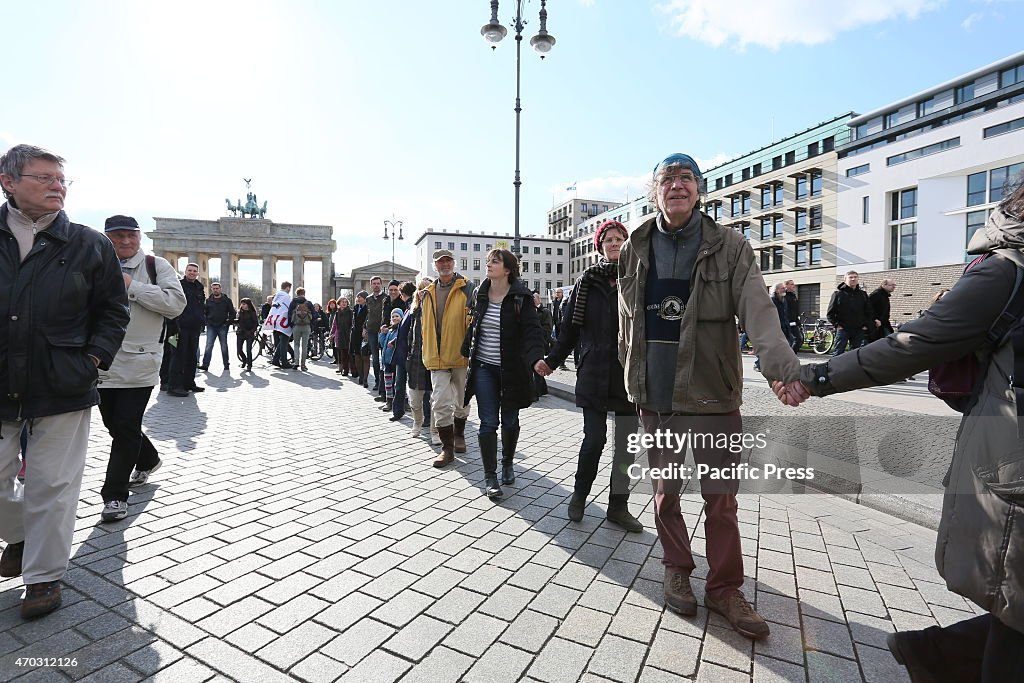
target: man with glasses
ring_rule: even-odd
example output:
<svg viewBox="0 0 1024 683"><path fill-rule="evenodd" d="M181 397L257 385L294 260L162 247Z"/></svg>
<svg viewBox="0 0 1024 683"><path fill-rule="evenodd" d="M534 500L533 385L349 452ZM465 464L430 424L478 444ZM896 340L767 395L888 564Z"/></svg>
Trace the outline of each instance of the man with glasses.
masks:
<svg viewBox="0 0 1024 683"><path fill-rule="evenodd" d="M751 639L768 636L768 627L743 596L744 570L737 515L738 479L720 477L737 463L739 455L722 446L741 434L742 367L737 340L736 317L760 354L765 376L799 386L800 365L780 326L778 313L769 298L752 249L740 233L720 226L699 210L702 176L696 160L685 154L672 154L654 167L650 198L659 212L635 230L621 248L618 270L619 304L619 351L630 401L637 404L645 432L661 437L655 443L678 443L688 432L713 436L693 446L694 462L710 469L700 480L705 522L708 573L704 604L725 617L738 632ZM697 615L697 604L688 578L695 566L680 506L683 477L654 479L656 529L664 550L664 598L669 608L687 616ZM651 469L680 471L687 453L685 448L648 448Z"/></svg>
<svg viewBox="0 0 1024 683"><path fill-rule="evenodd" d="M69 182L64 175L64 158L32 145L16 145L0 157L0 185L7 201L0 208L0 299L6 303L0 322L0 463L0 537L6 545L0 558L0 577L22 576L27 590L20 609L23 618L35 618L51 612L61 605L61 579L67 570L88 443L91 407L98 404L97 371L109 369L124 337L129 318L128 299L120 266L112 243L98 231L70 221L63 208ZM23 485L17 481L20 445L17 436L27 422L29 459Z"/></svg>

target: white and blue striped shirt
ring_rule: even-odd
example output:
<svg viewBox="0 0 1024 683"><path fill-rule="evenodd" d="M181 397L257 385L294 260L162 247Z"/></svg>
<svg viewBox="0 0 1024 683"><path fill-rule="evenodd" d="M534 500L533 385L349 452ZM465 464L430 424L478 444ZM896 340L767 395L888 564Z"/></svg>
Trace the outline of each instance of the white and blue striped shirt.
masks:
<svg viewBox="0 0 1024 683"><path fill-rule="evenodd" d="M496 365L501 365L500 344L500 324L501 304L490 302L479 322L480 328L477 345L478 351L478 358L480 362Z"/></svg>

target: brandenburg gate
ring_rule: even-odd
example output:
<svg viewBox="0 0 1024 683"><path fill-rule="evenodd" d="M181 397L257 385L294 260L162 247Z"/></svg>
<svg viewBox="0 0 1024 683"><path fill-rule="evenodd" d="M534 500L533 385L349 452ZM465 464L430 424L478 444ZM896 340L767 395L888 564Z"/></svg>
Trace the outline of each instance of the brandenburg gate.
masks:
<svg viewBox="0 0 1024 683"><path fill-rule="evenodd" d="M333 226L276 223L262 217L267 205L260 209L255 204L255 195L250 195L248 205L228 206L230 211L241 215L208 220L154 217L155 230L147 233L153 244L153 253L164 257L177 269L180 257L187 257L188 261L199 265L200 279L205 283L220 282L224 291L238 305L238 262L242 259L262 260L262 290L264 296L275 294L278 288L276 273L277 261L290 260L293 265L292 285L306 287L313 301L324 302L338 294L333 291L333 253L337 245L332 237ZM319 260L322 265L321 283L303 283L305 262ZM220 275L208 273L210 258L220 258ZM263 301L255 301L258 307Z"/></svg>

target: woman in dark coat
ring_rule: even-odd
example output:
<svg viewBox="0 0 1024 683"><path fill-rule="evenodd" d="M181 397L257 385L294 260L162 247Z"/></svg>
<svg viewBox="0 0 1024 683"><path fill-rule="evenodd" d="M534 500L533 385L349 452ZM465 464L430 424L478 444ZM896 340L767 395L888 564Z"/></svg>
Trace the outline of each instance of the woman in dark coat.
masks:
<svg viewBox="0 0 1024 683"><path fill-rule="evenodd" d="M350 335L349 352L351 357L358 365L356 381L364 387L368 387L368 371L369 355L363 356L361 350L364 339L364 329L368 313L366 302L368 292L362 290L356 294L356 304L353 314L353 322Z"/></svg>
<svg viewBox="0 0 1024 683"><path fill-rule="evenodd" d="M463 354L470 359L464 406L476 395L480 426L478 436L485 473L485 493L490 499L503 496L496 473L497 461L499 414L502 431L502 483L509 485L514 483L513 459L519 435L519 410L529 406L534 400L532 367L544 354L544 340L532 294L519 278L519 263L515 255L504 249L492 249L486 256L487 278L478 289L469 349L464 347Z"/></svg>
<svg viewBox="0 0 1024 683"><path fill-rule="evenodd" d="M356 371L349 348L351 341L351 331L353 320L353 311L349 304L349 300L345 297L341 297L337 303L337 309L331 322L331 333L335 351L336 360L339 366L336 372L341 373L345 376L355 375Z"/></svg>
<svg viewBox="0 0 1024 683"><path fill-rule="evenodd" d="M252 363L253 357L252 348L259 325L258 314L250 298L242 298L239 303L237 316L236 331L237 354L242 364L242 369L252 372Z"/></svg>
<svg viewBox="0 0 1024 683"><path fill-rule="evenodd" d="M576 348L579 354L575 394L577 404L584 412L584 436L579 455L573 495L568 507L569 518L577 522L582 520L586 503L599 467L600 457L607 440L607 420L609 411L615 414L614 448L607 518L628 531L641 533L643 526L628 510L629 482L627 468L634 460L626 448L628 435L637 431L638 419L635 406L628 401L624 381L624 370L618 359L618 317L617 264L620 248L628 237L627 228L617 221L609 220L601 224L595 233L595 248L603 257L579 278L570 295L558 338L551 353L534 367L538 375L547 375L562 364L568 355Z"/></svg>

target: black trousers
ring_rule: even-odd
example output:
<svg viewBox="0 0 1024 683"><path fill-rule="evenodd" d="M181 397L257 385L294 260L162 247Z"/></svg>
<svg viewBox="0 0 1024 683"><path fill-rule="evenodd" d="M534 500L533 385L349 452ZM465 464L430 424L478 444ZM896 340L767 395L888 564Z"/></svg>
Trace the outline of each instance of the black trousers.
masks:
<svg viewBox="0 0 1024 683"><path fill-rule="evenodd" d="M254 337L245 338L236 334L237 354L238 357L244 366L251 366L253 359L252 350L254 342Z"/></svg>
<svg viewBox="0 0 1024 683"><path fill-rule="evenodd" d="M584 407L584 436L579 453L577 471L575 476L574 493L582 497L588 496L599 468L600 458L607 441L607 423L608 413L602 410ZM626 469L636 458L626 450L628 435L635 432L639 424L639 418L635 412L615 413L614 445L610 492L610 498L628 499L630 478Z"/></svg>
<svg viewBox="0 0 1024 683"><path fill-rule="evenodd" d="M165 341L163 344L163 354L161 366L159 373L161 388L168 388L169 382L173 357L174 357L175 347Z"/></svg>
<svg viewBox="0 0 1024 683"><path fill-rule="evenodd" d="M200 329L179 329L177 346L172 360L169 384L169 389L190 390L196 386L195 380L197 357L199 350Z"/></svg>
<svg viewBox="0 0 1024 683"><path fill-rule="evenodd" d="M952 624L944 628L933 626L923 630L906 632L904 636L919 660L927 666L935 681L954 683L967 683L971 682L994 683L1024 680L1024 634L1011 628L990 614L986 614Z"/></svg>
<svg viewBox="0 0 1024 683"><path fill-rule="evenodd" d="M152 469L159 461L156 449L142 430L142 421L153 387L109 389L100 388L100 410L103 421L112 439L111 450L101 495L105 503L112 500L127 501L129 491L128 482L133 469L146 470Z"/></svg>

